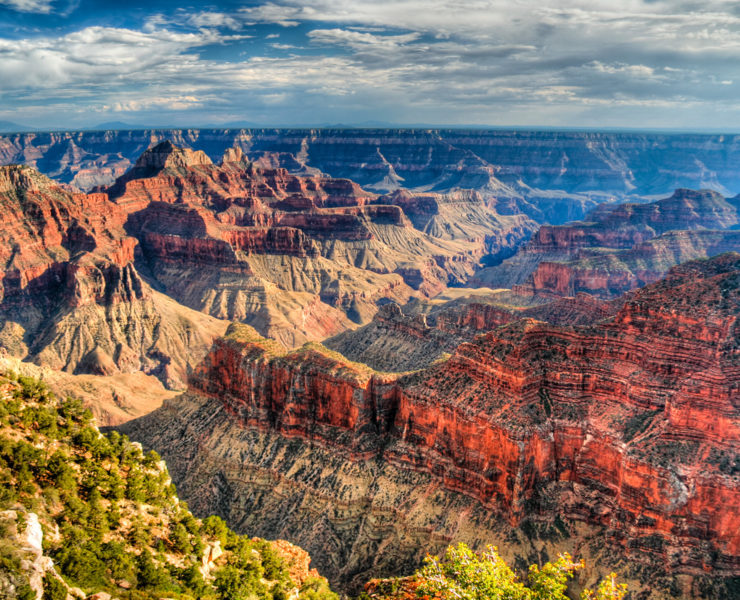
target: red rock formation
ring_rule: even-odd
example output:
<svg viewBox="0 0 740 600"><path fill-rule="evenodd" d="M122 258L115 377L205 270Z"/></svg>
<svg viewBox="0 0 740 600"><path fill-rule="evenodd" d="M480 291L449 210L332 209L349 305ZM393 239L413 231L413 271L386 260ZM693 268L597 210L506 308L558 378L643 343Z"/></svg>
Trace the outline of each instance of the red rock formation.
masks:
<svg viewBox="0 0 740 600"><path fill-rule="evenodd" d="M488 296L474 295L440 303L436 299L431 305L417 301L404 308L409 314L404 314L399 306L393 303L382 306L369 324L359 328L341 333L322 342L326 346L352 360L366 364L380 371L401 372L425 368L452 352L462 343L471 341L478 335L522 318L532 318L558 325L591 325L616 314L622 302L618 300L610 302L599 300L587 294L579 294L575 297L557 298L550 302L523 309L497 303L498 295Z"/></svg>
<svg viewBox="0 0 740 600"><path fill-rule="evenodd" d="M65 282L73 288L96 269L96 263L103 265L105 271L126 266L132 259L136 241L126 236L122 226L126 216L102 194L87 196L71 194L29 167L0 167L0 197L4 218L0 234L0 260L5 266L0 276L2 280L2 298L4 307L29 305L37 301L54 302L54 288ZM98 294L103 293L98 284Z"/></svg>
<svg viewBox="0 0 740 600"><path fill-rule="evenodd" d="M109 190L111 197L121 204L142 206L151 201L176 202L189 202L215 208L219 213L233 206L254 208L298 197L307 200L309 208L345 206L363 206L376 196L365 192L356 184L348 180L337 180L322 176L296 177L284 169L260 169L246 162L241 154L235 150L226 155L220 167L214 165L203 152L194 152L185 148L178 148L166 141L151 148L142 154L132 169L119 179Z"/></svg>
<svg viewBox="0 0 740 600"><path fill-rule="evenodd" d="M109 374L143 372L157 375L165 385L182 387L189 365L196 364L215 336L224 331L226 325L204 315L196 314L156 293L142 279L133 264L139 242L124 231L127 213L101 193L86 195L69 192L28 167L2 167L0 171L0 204L5 218L0 226L0 260L4 266L0 273L0 320L2 327L0 345L17 357L71 373ZM189 357L179 345L180 341L189 344Z"/></svg>
<svg viewBox="0 0 740 600"><path fill-rule="evenodd" d="M243 320L291 345L346 329L351 321L367 322L376 309L375 303L384 299L403 302L414 294L433 295L452 283L460 284L471 275L489 243L481 230L468 236L437 237L417 231L400 206L384 203L349 180L337 180L318 174L302 177L293 176L284 169L262 169L248 162L238 148L227 152L220 166L213 165L204 154L176 148L168 141L147 150L132 169L108 190L119 210L127 213L126 232L140 239L142 255L150 271L168 293L187 306L220 317ZM335 312L335 327L324 326L312 333L302 322L297 328L286 313L313 305L317 298ZM502 225L496 247L512 245L530 229L522 219L512 218ZM475 225L489 232L501 223L478 205L476 209L484 221ZM195 281L208 282L196 288Z"/></svg>
<svg viewBox="0 0 740 600"><path fill-rule="evenodd" d="M736 199L726 199L718 193L710 190L677 189L671 197L645 204L601 205L588 216L588 221L558 226L542 226L529 243L530 251L543 253L565 251L574 256L578 249L599 247L603 248L624 249L630 248L671 230L726 229L740 222L739 206Z"/></svg>
<svg viewBox="0 0 740 600"><path fill-rule="evenodd" d="M602 205L591 213L588 220L559 226L542 226L516 255L497 266L484 270L475 276L479 284L497 287L510 287L522 294L573 295L579 292L586 292L607 298L613 298L625 292L659 280L665 275L670 267L685 261L740 250L740 237L736 230L727 230L740 222L740 201L736 198L725 198L713 191L679 189L669 198L646 204Z"/></svg>
<svg viewBox="0 0 740 600"><path fill-rule="evenodd" d="M708 261L696 261L675 269L666 279L633 294L613 319L585 328L559 327L524 318L461 345L449 360L423 371L395 379L375 373L318 347L285 355L248 331L235 329L217 344L191 380L189 393L223 403L245 427L274 431L288 437L301 437L341 451L354 460L376 456L400 467L426 473L446 488L472 497L513 524L558 514L602 527L610 544L635 560L658 560L670 571L697 575L706 572L727 576L740 574L740 486L735 458L740 447L740 333L740 254L727 254Z"/></svg>
<svg viewBox="0 0 740 600"><path fill-rule="evenodd" d="M284 540L277 540L268 542L284 562L286 566L290 579L300 587L309 579L320 579L319 572L315 569L310 567L311 559L310 555L306 551L299 547Z"/></svg>
<svg viewBox="0 0 740 600"><path fill-rule="evenodd" d="M583 291L606 298L614 298L625 292L660 280L671 266L700 257L710 257L724 252L740 250L740 231L697 230L669 232L625 250L607 252L583 251L585 256L564 262L543 261L539 263L528 282L522 285L514 286L514 290L521 294L560 295L569 296Z"/></svg>

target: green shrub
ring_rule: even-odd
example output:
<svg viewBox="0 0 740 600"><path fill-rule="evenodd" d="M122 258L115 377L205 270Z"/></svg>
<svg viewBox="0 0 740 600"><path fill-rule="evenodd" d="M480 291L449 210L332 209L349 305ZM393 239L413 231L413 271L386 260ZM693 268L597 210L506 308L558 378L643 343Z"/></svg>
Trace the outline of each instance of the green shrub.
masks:
<svg viewBox="0 0 740 600"><path fill-rule="evenodd" d="M225 522L219 517L215 515L211 515L203 521L202 529L204 534L210 538L214 538L220 540L222 544L225 544L228 532L228 528Z"/></svg>
<svg viewBox="0 0 740 600"><path fill-rule="evenodd" d="M148 551L143 550L136 560L138 584L145 588L152 589L161 589L166 587L170 582L170 577L167 571L156 565L151 555Z"/></svg>
<svg viewBox="0 0 740 600"><path fill-rule="evenodd" d="M137 567L133 554L127 551L123 543L115 541L111 541L102 545L101 550L101 557L106 564L110 575L115 580L125 580L134 585L137 581L136 577Z"/></svg>
<svg viewBox="0 0 740 600"><path fill-rule="evenodd" d="M299 591L299 596L301 600L339 600L339 596L335 593L331 591L326 580L321 578L308 578L303 584Z"/></svg>
<svg viewBox="0 0 740 600"><path fill-rule="evenodd" d="M214 582L214 586L220 599L225 600L247 600L255 595L259 597L265 597L268 591L258 578L254 577L249 573L237 568L232 565L227 565L217 571Z"/></svg>
<svg viewBox="0 0 740 600"><path fill-rule="evenodd" d="M182 523L177 523L172 530L170 537L170 539L176 552L183 554L189 554L192 550L192 545L190 541L190 537L185 527Z"/></svg>
<svg viewBox="0 0 740 600"><path fill-rule="evenodd" d="M155 450L150 450L145 456L143 462L144 467L151 469L155 468L161 460L160 456Z"/></svg>
<svg viewBox="0 0 740 600"><path fill-rule="evenodd" d="M95 544L88 543L82 546L65 546L56 554L55 559L65 577L86 588L98 588L104 586L107 582L107 569L100 557L101 553L100 547Z"/></svg>
<svg viewBox="0 0 740 600"><path fill-rule="evenodd" d="M260 553L265 576L268 580L277 581L285 579L287 574L282 560L269 543L263 541L258 543L258 550Z"/></svg>
<svg viewBox="0 0 740 600"><path fill-rule="evenodd" d="M556 561L547 563L542 567L531 565L525 585L499 555L495 547L490 546L480 554L474 552L466 545L462 543L448 548L443 559L431 556L425 559L425 565L416 575L419 581L418 595L426 595L444 600L570 600L566 594L567 582L583 564L574 562L567 553L561 554ZM615 575L611 573L596 591L585 590L580 598L587 600L621 600L627 591L625 586L616 584Z"/></svg>
<svg viewBox="0 0 740 600"><path fill-rule="evenodd" d="M63 583L49 572L44 575L43 582L43 593L42 600L66 600L67 596L67 591Z"/></svg>

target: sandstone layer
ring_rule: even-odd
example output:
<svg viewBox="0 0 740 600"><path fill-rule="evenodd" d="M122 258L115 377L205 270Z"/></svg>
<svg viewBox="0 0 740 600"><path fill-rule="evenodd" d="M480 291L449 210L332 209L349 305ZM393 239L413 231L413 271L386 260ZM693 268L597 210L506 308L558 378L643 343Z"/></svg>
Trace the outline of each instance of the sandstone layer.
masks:
<svg viewBox="0 0 740 600"><path fill-rule="evenodd" d="M333 335L370 319L381 302L404 302L413 296L428 297L452 284L465 284L484 256L511 251L535 229L532 221L523 216L500 216L477 195L379 197L346 180L317 175L297 177L282 169L261 168L248 161L237 147L228 151L220 165L214 165L204 153L177 148L165 141L143 153L135 166L107 190L116 206L128 214L126 231L140 241L141 256L137 265L169 295L185 305L216 317L245 322L290 347ZM439 216L448 226L443 234L416 226L405 214L425 202L430 204L428 221Z"/></svg>
<svg viewBox="0 0 740 600"><path fill-rule="evenodd" d="M642 597L704 597L722 598L740 572L740 463L740 328L740 254L727 254L708 261L695 261L674 269L667 278L630 295L616 316L587 327L558 326L529 319L518 319L459 346L448 360L404 376L381 374L315 345L287 353L241 326L219 341L191 379L188 393L125 429L164 455L185 498L199 511L219 511L237 527L261 526L305 546L323 570L344 585L358 584L371 569L398 573L437 545L459 539L477 545L496 543L516 556L540 560L557 546L594 559L600 571L617 566L634 585L651 584Z"/></svg>

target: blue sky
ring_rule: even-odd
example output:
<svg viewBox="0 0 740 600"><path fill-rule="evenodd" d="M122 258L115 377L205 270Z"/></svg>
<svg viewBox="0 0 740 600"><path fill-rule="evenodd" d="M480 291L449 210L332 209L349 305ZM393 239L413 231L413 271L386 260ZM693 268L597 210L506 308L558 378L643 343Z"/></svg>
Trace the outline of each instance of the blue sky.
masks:
<svg viewBox="0 0 740 600"><path fill-rule="evenodd" d="M84 127L114 120L142 126L205 126L247 122L267 126L386 123L391 124L660 128L740 130L740 1L548 0L339 0L195 3L130 0L115 3L89 0L0 0L0 119L35 127Z"/></svg>

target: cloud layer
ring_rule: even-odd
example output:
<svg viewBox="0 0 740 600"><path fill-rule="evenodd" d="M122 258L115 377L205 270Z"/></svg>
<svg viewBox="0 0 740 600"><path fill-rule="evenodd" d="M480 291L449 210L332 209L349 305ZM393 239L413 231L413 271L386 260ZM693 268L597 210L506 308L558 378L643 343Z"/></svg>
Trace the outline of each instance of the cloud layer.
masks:
<svg viewBox="0 0 740 600"><path fill-rule="evenodd" d="M18 13L21 25L0 30L0 118L41 126L83 126L112 117L138 124L200 125L247 121L259 124L302 124L383 122L398 123L706 128L740 129L740 10L735 2L571 0L562 2L447 0L315 0L307 3L289 0L190 12L166 3L153 3L149 13L117 26L99 5L100 24L91 24L84 3L55 26L43 26L55 5L45 0L0 0L0 12Z"/></svg>

